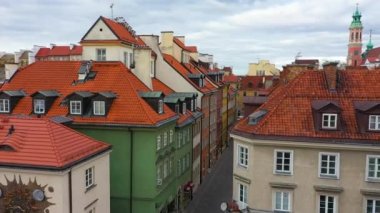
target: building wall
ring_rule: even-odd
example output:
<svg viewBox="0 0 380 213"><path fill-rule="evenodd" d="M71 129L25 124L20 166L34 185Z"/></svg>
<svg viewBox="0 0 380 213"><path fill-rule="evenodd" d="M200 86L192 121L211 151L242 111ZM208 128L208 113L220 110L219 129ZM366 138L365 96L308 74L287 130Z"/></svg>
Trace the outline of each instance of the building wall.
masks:
<svg viewBox="0 0 380 213"><path fill-rule="evenodd" d="M200 176L201 164L200 166L201 160L201 118L199 118L194 122L193 127L193 171L192 179L194 186L193 191L194 193L197 189L200 183Z"/></svg>
<svg viewBox="0 0 380 213"><path fill-rule="evenodd" d="M94 26L90 32L84 37L84 40L116 40L118 39L114 34L102 20L99 20Z"/></svg>
<svg viewBox="0 0 380 213"><path fill-rule="evenodd" d="M222 129L221 136L223 148L224 149L227 143L228 135L228 107L229 109L228 102L228 92L229 84L225 84L222 89L222 111L221 109L222 117Z"/></svg>
<svg viewBox="0 0 380 213"><path fill-rule="evenodd" d="M145 85L151 89L152 89L152 84L151 77L151 61L153 60L151 54L151 50L149 49L136 49L134 53L135 64L135 68L131 70Z"/></svg>
<svg viewBox="0 0 380 213"><path fill-rule="evenodd" d="M233 199L238 200L238 184L244 184L248 186L248 206L252 208L267 210L271 210L273 203L273 192L277 190L282 191L288 191L292 192L293 208L292 212L317 212L318 198L319 194L325 194L337 196L338 200L338 212L363 212L365 208L364 199L371 197L363 195L363 191L378 191L380 188L377 183L369 182L365 181L366 163L366 155L370 154L379 155L380 151L378 147L353 146L318 144L296 142L272 141L262 141L256 140L254 145L252 145L253 140L246 140L239 137L235 137L234 158ZM318 178L319 152L331 152L340 154L340 174L339 179ZM274 174L274 149L293 150L293 175L280 175ZM248 169L237 165L237 145L242 145L248 147L249 157ZM316 186L322 186L326 188L341 188L343 192L334 192L325 189L321 191L315 189ZM274 187L270 184L277 183L284 185L289 184L295 186L291 187Z"/></svg>
<svg viewBox="0 0 380 213"><path fill-rule="evenodd" d="M106 44L108 43L100 44L102 43L90 44L84 43L82 44L83 48L83 54L82 56L83 60L92 60L96 61L97 60L96 51L98 49L106 49L106 61L120 61L124 63L124 53L129 53L127 54L133 53L133 49L129 46L123 46L112 44ZM130 60L129 58L128 61Z"/></svg>
<svg viewBox="0 0 380 213"><path fill-rule="evenodd" d="M72 208L73 212L84 213L88 212L90 209L95 208L97 212L110 213L109 170L109 152L106 153L91 159L84 162L71 168L72 196ZM10 181L13 181L15 177L19 184L20 178L24 184L28 184L30 179L32 181L36 180L37 184L41 186L46 186L44 192L48 202L54 204L47 208L50 212L63 213L69 212L70 195L69 188L69 170L52 172L37 170L18 169L16 168L11 169L5 168L0 168L0 183L4 185L7 183L6 178ZM85 178L85 170L91 167L94 167L94 182L96 186L86 191ZM52 190L48 189L52 186Z"/></svg>
<svg viewBox="0 0 380 213"><path fill-rule="evenodd" d="M249 65L248 76L255 76L260 75L258 72L259 71L263 71L264 73L262 75L268 76L279 75L279 71L275 66L275 65L270 63L269 60L259 60L259 62L257 63L250 63Z"/></svg>
<svg viewBox="0 0 380 213"><path fill-rule="evenodd" d="M220 134L218 134L218 118L221 114L218 114L218 107L217 103L218 97L218 92L214 93L210 96L210 101L209 106L210 104L210 121L209 125L210 137L209 141L210 147L210 163L209 167L211 167L215 164L217 156L218 150L218 139L220 136Z"/></svg>
<svg viewBox="0 0 380 213"><path fill-rule="evenodd" d="M209 95L205 95L202 99L202 107L201 109L203 114L202 119L202 133L201 131L202 143L201 166L201 171L202 177L206 176L207 175L210 163L209 153L210 153L210 125L210 107L209 109L210 103L210 97Z"/></svg>

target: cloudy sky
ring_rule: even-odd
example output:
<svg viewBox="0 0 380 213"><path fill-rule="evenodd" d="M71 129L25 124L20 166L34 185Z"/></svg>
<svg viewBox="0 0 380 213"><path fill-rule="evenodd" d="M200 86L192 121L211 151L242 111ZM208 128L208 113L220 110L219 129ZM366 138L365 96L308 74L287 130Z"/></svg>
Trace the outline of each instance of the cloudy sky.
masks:
<svg viewBox="0 0 380 213"><path fill-rule="evenodd" d="M51 43L62 44L77 43L99 16L111 17L110 3L114 3L114 16L123 16L138 34L158 34L162 31L171 30L177 35L186 35L186 45L197 45L200 52L213 54L215 60L221 65L232 66L237 74L246 74L248 67L248 63L253 63L260 59L269 59L279 67L294 60L295 55L300 51L303 58L318 58L322 60L344 60L347 53L348 29L357 1L362 15L362 21L364 25L364 43L368 41L370 29L373 29L373 41L376 46L380 46L380 20L378 16L380 5L380 0L20 0L16 1L0 0L0 51L12 52L25 48L30 49L34 44L47 46Z"/></svg>

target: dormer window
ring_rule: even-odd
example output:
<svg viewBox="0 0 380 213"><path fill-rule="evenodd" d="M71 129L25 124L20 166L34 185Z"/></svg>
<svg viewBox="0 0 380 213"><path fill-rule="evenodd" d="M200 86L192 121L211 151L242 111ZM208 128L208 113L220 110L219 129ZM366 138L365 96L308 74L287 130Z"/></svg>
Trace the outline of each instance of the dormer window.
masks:
<svg viewBox="0 0 380 213"><path fill-rule="evenodd" d="M31 96L33 99L33 106L32 106L34 115L35 114L46 114L50 108L57 97L59 97L59 95L57 91L53 90L42 90L44 91L39 91L31 95Z"/></svg>
<svg viewBox="0 0 380 213"><path fill-rule="evenodd" d="M374 130L379 131L380 129L380 115L369 115L369 130Z"/></svg>
<svg viewBox="0 0 380 213"><path fill-rule="evenodd" d="M336 129L337 127L337 114L325 113L323 113L322 116L322 128L325 129Z"/></svg>
<svg viewBox="0 0 380 213"><path fill-rule="evenodd" d="M9 99L0 99L0 112L4 113L8 113L10 112Z"/></svg>
<svg viewBox="0 0 380 213"><path fill-rule="evenodd" d="M164 103L164 102L161 98L158 103L158 113L161 114L163 113Z"/></svg>
<svg viewBox="0 0 380 213"><path fill-rule="evenodd" d="M94 115L105 115L105 101L93 101L93 111Z"/></svg>
<svg viewBox="0 0 380 213"><path fill-rule="evenodd" d="M175 107L175 112L178 113L179 113L179 104L176 104Z"/></svg>
<svg viewBox="0 0 380 213"><path fill-rule="evenodd" d="M34 113L37 114L41 114L45 113L45 100L41 99L35 99L34 102Z"/></svg>
<svg viewBox="0 0 380 213"><path fill-rule="evenodd" d="M267 114L267 110L263 109L261 110L259 110L255 112L250 115L249 116L249 125L254 125L258 124L259 121Z"/></svg>
<svg viewBox="0 0 380 213"><path fill-rule="evenodd" d="M70 101L70 114L77 115L81 115L82 113L81 106L82 102L80 101Z"/></svg>
<svg viewBox="0 0 380 213"><path fill-rule="evenodd" d="M191 111L194 111L194 99L191 99Z"/></svg>

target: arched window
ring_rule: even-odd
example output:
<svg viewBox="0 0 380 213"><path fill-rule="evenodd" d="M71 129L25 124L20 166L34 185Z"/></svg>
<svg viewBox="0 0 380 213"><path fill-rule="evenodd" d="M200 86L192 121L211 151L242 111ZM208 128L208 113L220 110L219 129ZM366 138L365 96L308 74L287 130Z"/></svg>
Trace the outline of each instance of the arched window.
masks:
<svg viewBox="0 0 380 213"><path fill-rule="evenodd" d="M355 38L357 41L359 37L359 33L357 31L356 34Z"/></svg>
<svg viewBox="0 0 380 213"><path fill-rule="evenodd" d="M351 36L351 41L355 40L354 39L354 33L352 31Z"/></svg>

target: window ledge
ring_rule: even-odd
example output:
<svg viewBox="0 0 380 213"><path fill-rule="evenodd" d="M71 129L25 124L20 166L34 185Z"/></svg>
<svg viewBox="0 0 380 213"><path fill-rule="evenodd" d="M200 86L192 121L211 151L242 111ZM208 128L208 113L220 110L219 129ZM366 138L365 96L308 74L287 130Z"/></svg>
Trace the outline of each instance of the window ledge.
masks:
<svg viewBox="0 0 380 213"><path fill-rule="evenodd" d="M380 190L368 189L362 189L360 190L361 194L362 194L366 196L373 196L377 197L380 196Z"/></svg>
<svg viewBox="0 0 380 213"><path fill-rule="evenodd" d="M290 176L294 175L290 172L285 172L275 171L274 175L275 173L275 175L286 176Z"/></svg>
<svg viewBox="0 0 380 213"><path fill-rule="evenodd" d="M85 193L89 192L90 191L98 185L96 184L92 184L92 185L86 188Z"/></svg>
<svg viewBox="0 0 380 213"><path fill-rule="evenodd" d="M322 192L340 193L343 192L343 188L341 187L332 186L320 185L314 185L314 187L315 191Z"/></svg>
<svg viewBox="0 0 380 213"><path fill-rule="evenodd" d="M241 169L248 170L248 166L243 165L239 164L236 166Z"/></svg>
<svg viewBox="0 0 380 213"><path fill-rule="evenodd" d="M269 183L272 188L276 188L289 189L295 189L297 186L297 184L292 183L276 182L271 182Z"/></svg>
<svg viewBox="0 0 380 213"><path fill-rule="evenodd" d="M372 183L370 182L376 183L380 183L380 178L368 178L367 177L366 182Z"/></svg>
<svg viewBox="0 0 380 213"><path fill-rule="evenodd" d="M339 180L339 177L336 175L329 175L321 174L320 173L319 178L323 179L338 180Z"/></svg>

